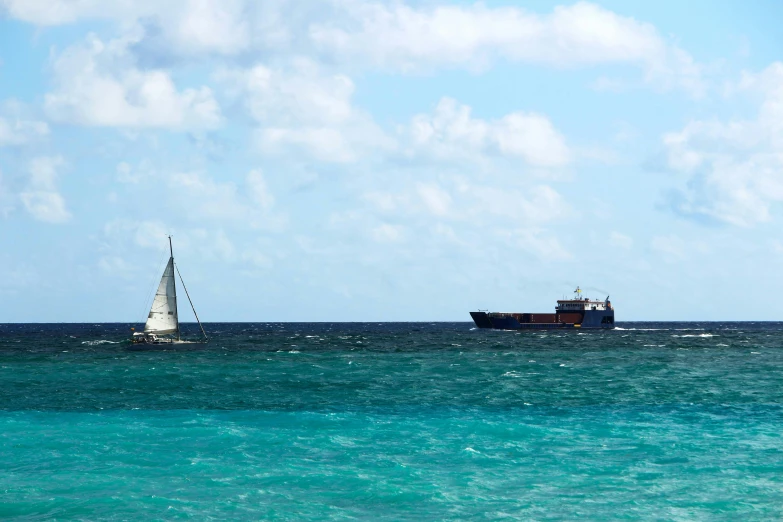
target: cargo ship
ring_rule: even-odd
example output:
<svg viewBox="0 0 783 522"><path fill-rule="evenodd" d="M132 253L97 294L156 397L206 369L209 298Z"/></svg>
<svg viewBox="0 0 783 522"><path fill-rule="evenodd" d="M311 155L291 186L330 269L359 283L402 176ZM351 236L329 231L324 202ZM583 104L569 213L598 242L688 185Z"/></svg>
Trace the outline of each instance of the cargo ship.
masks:
<svg viewBox="0 0 783 522"><path fill-rule="evenodd" d="M614 311L608 296L602 301L583 298L581 289L577 286L573 299L558 300L555 309L555 313L510 313L479 311L469 313L478 328L500 329L505 330L579 328L602 329L614 329Z"/></svg>

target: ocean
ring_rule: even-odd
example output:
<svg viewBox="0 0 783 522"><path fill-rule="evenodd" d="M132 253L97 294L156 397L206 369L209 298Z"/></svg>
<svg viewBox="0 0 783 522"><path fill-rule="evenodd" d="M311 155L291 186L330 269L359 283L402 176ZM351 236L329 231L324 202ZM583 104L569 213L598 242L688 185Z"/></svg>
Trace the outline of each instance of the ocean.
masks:
<svg viewBox="0 0 783 522"><path fill-rule="evenodd" d="M0 516L32 520L64 519L482 520L640 519L647 520L770 520L783 518L783 323L622 323L613 331L512 332L476 330L471 323L206 323L212 342L178 349L130 350L128 324L0 324ZM196 338L195 325L183 325Z"/></svg>

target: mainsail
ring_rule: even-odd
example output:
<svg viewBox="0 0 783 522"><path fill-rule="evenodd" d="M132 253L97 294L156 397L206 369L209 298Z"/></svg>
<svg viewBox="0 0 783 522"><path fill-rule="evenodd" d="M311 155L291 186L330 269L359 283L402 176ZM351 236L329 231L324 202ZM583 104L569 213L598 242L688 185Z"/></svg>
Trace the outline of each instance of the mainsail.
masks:
<svg viewBox="0 0 783 522"><path fill-rule="evenodd" d="M171 256L162 276L159 286L155 295L149 315L144 328L144 333L153 333L162 335L180 332L179 331L176 296L176 289L174 275L174 261L173 256Z"/></svg>

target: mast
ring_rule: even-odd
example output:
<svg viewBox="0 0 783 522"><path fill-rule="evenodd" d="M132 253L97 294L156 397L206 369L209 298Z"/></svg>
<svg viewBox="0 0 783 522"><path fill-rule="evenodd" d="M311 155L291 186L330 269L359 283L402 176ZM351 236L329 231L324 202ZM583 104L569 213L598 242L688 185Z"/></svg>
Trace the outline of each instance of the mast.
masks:
<svg viewBox="0 0 783 522"><path fill-rule="evenodd" d="M191 299L190 298L185 284L177 265L174 265L182 283L182 285L192 309L204 337L207 342L209 339L204 330Z"/></svg>
<svg viewBox="0 0 783 522"><path fill-rule="evenodd" d="M172 281L174 289L174 293L175 315L176 326L177 340L181 340L179 323L178 318L178 309L176 301L176 278L174 278L172 273ZM170 261L174 267L173 249L171 235L168 236L170 247Z"/></svg>

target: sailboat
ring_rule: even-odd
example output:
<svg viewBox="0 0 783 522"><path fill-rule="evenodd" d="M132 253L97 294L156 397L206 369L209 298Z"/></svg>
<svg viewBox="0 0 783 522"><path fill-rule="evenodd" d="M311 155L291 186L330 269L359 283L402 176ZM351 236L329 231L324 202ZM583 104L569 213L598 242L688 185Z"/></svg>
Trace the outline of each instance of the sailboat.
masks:
<svg viewBox="0 0 783 522"><path fill-rule="evenodd" d="M200 321L178 268L174 261L172 241L169 235L170 257L165 268L156 292L143 332L134 332L131 341L136 344L166 344L202 342L207 342L208 338ZM176 285L175 280L175 270L179 276L182 285L200 328L204 339L200 341L187 341L181 339L180 328L178 318Z"/></svg>

